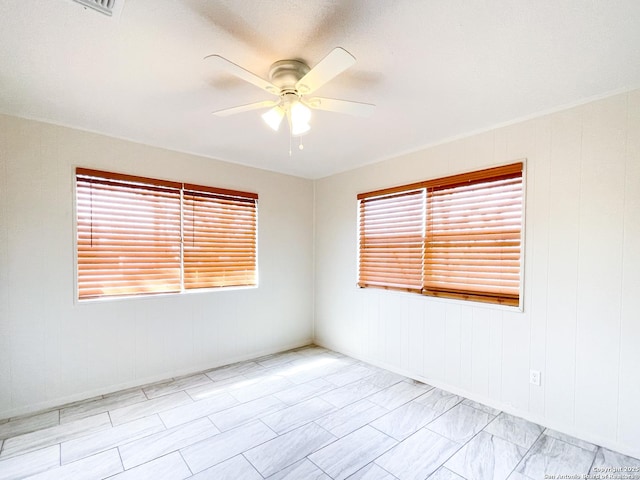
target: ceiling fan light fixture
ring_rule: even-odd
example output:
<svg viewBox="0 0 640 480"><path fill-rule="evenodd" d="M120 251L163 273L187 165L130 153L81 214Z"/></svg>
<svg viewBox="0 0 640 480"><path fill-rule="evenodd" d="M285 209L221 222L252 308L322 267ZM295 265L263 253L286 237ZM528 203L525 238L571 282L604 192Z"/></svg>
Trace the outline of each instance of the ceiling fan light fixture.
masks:
<svg viewBox="0 0 640 480"><path fill-rule="evenodd" d="M305 105L299 101L292 105L291 110L292 122L297 123L308 123L311 118L311 110Z"/></svg>
<svg viewBox="0 0 640 480"><path fill-rule="evenodd" d="M306 133L310 130L309 120L311 119L311 110L299 101L297 101L291 105L290 111L291 133L294 136L300 136Z"/></svg>
<svg viewBox="0 0 640 480"><path fill-rule="evenodd" d="M269 127L275 131L278 131L283 119L285 115L284 109L280 106L276 106L262 114L262 118Z"/></svg>
<svg viewBox="0 0 640 480"><path fill-rule="evenodd" d="M292 122L291 133L293 137L298 137L303 135L307 133L310 129L310 125L306 123L302 123L294 124Z"/></svg>

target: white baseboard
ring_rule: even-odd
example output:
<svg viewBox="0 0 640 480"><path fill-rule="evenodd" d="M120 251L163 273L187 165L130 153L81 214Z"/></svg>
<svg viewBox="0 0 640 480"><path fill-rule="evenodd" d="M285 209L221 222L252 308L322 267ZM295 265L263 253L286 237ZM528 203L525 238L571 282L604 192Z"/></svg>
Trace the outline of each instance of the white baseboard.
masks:
<svg viewBox="0 0 640 480"><path fill-rule="evenodd" d="M195 365L185 368L164 372L160 374L139 378L134 380L106 386L61 397L52 398L45 401L25 406L13 408L8 410L0 411L0 419L7 419L42 412L59 408L64 405L136 387L140 387L172 378L195 373L239 362L254 359L266 355L282 352L312 344L313 340L309 338L299 342L258 350L248 354L229 357L214 363L208 363Z"/></svg>

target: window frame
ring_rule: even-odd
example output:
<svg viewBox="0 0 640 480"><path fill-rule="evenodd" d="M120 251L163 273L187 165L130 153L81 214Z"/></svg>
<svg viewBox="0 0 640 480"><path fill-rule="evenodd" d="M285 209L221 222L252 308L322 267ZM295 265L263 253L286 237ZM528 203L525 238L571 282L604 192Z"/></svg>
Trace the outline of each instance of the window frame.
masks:
<svg viewBox="0 0 640 480"><path fill-rule="evenodd" d="M358 252L356 269L357 287L363 289L367 288L382 289L394 292L410 293L443 300L457 302L461 301L467 304L471 302L484 306L490 306L496 308L516 309L522 312L524 308L524 286L526 206L526 159L519 160L505 164L417 182L365 192L357 194L357 213L358 223L357 230ZM481 293L446 291L433 291L427 287L427 283L432 282L432 276L427 279L427 253L430 234L428 222L429 198L428 189L438 189L468 181L480 184L485 180L489 183L494 176L507 175L518 169L520 177L519 196L519 216L520 220L519 243L517 299L513 300L497 295L492 298L488 293ZM425 201L423 209L424 218L422 272L422 287L419 292L416 288L395 287L390 285L376 285L368 284L366 275L363 282L362 270L363 266L362 260L363 250L363 227L364 223L362 202L368 199L383 198L423 189Z"/></svg>
<svg viewBox="0 0 640 480"><path fill-rule="evenodd" d="M72 222L73 226L74 290L74 303L79 303L152 298L163 296L199 293L215 291L223 291L259 288L258 239L258 209L259 197L257 193L173 181L101 170L77 166L72 169L73 201ZM146 184L150 190L159 189L177 189L179 193L179 218L175 218L179 223L180 237L177 244L179 248L179 289L163 291L139 291L135 293L91 295L80 296L81 290L79 232L79 177L90 177L95 176L98 181L129 183L144 191ZM186 233L184 209L186 201L184 197L187 192L230 198L236 198L241 202L252 205L251 209L253 213L252 243L253 265L253 283L186 288L185 275L185 260L184 245Z"/></svg>

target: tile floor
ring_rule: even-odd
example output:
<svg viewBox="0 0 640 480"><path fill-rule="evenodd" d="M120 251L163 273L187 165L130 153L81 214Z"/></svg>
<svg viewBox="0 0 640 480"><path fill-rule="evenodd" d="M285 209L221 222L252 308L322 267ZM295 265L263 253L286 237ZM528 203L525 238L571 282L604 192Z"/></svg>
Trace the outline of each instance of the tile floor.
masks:
<svg viewBox="0 0 640 480"><path fill-rule="evenodd" d="M0 479L116 479L315 480L326 479L377 480L543 479L547 475L584 475L603 467L640 467L640 461L536 425L472 401L315 346L311 346L71 404L35 415L0 421Z"/></svg>

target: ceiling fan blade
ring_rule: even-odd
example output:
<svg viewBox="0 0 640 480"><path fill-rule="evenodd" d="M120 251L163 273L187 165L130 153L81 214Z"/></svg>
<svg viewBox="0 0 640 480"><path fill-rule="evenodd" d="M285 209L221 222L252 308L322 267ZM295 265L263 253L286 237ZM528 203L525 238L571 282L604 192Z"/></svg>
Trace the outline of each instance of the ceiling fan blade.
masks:
<svg viewBox="0 0 640 480"><path fill-rule="evenodd" d="M279 104L279 101L266 100L266 101L257 102L253 103L230 108L220 110L212 112L213 115L220 116L227 116L235 114L249 111L263 108L272 107Z"/></svg>
<svg viewBox="0 0 640 480"><path fill-rule="evenodd" d="M357 60L350 53L339 47L337 47L324 58L296 83L295 87L302 95L306 95L312 93L329 81L354 64Z"/></svg>
<svg viewBox="0 0 640 480"><path fill-rule="evenodd" d="M327 98L316 97L303 99L303 103L311 108L315 109L347 114L364 117L370 116L375 110L376 106L372 104L334 99Z"/></svg>
<svg viewBox="0 0 640 480"><path fill-rule="evenodd" d="M205 57L205 60L219 68L223 69L229 73L234 75L274 95L280 95L280 90L278 87L238 65L219 55L212 55Z"/></svg>

